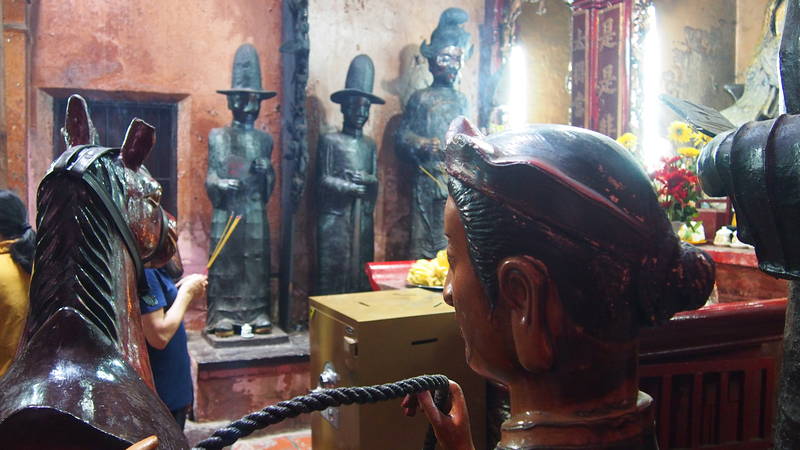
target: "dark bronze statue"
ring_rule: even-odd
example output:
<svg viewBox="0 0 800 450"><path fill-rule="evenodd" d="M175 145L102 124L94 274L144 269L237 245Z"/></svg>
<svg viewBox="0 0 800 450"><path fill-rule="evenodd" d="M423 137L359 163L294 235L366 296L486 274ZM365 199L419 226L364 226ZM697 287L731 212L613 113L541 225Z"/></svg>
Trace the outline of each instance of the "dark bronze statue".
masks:
<svg viewBox="0 0 800 450"><path fill-rule="evenodd" d="M800 234L796 231L800 220L800 150L797 145L800 135L800 115L780 115L777 119L746 123L739 128L719 134L703 149L699 161L699 172L704 191L711 196L730 196L736 209L738 239L754 246L761 270L776 277L791 280L784 333L782 374L779 391L774 445L776 449L800 449L800 345L799 331L800 313L797 303L800 299Z"/></svg>
<svg viewBox="0 0 800 450"><path fill-rule="evenodd" d="M702 151L698 161L700 180L704 191L711 196L730 196L737 214L737 233L740 240L754 246L761 270L776 277L790 280L789 301L787 305L783 346L783 358L776 416L774 443L776 449L784 450L800 448L800 328L800 310L797 306L800 296L800 239L796 229L800 221L800 154L797 143L800 138L800 25L800 5L797 0L788 0L779 56L782 93L787 113L772 120L749 122L737 128L723 119L719 113L710 108L683 100L671 102L670 106L688 121L714 138Z"/></svg>
<svg viewBox="0 0 800 450"><path fill-rule="evenodd" d="M319 212L317 228L318 256L317 294L331 294L367 290L369 286L364 270L364 264L373 260L374 246L373 214L377 189L376 145L372 139L363 135L363 127L368 119L370 106L374 104L385 104L384 100L372 94L374 78L374 69L372 61L367 55L360 55L353 58L347 73L345 88L332 94L330 100L340 105L344 120L342 132L321 135L318 147Z"/></svg>
<svg viewBox="0 0 800 450"><path fill-rule="evenodd" d="M222 337L232 336L235 326L250 325L255 333L262 334L271 332L270 263L270 238L267 217L267 204L275 182L275 173L271 163L273 140L269 134L254 128L254 123L259 114L261 101L276 96L275 92L262 90L259 60L255 48L249 44L244 44L237 50L234 60L231 89L216 91L227 96L229 108L233 114L233 121L230 126L213 129L209 135L209 152L206 188L213 207L211 227L211 249L215 248L232 216L241 215L241 220L208 272L208 314L206 331Z"/></svg>
<svg viewBox="0 0 800 450"><path fill-rule="evenodd" d="M800 220L800 150L797 143L800 138L800 33L800 7L795 0L788 1L784 32L780 50L781 79L786 109L792 115L782 115L773 120L747 123L738 128L718 134L703 150L698 163L701 182L705 192L714 196L731 196L737 215L737 233L741 241L755 246L760 269L773 276L791 280L787 306L783 348L783 359L777 409L774 445L776 449L784 450L800 448L800 320L800 283L800 234L796 231Z"/></svg>
<svg viewBox="0 0 800 450"><path fill-rule="evenodd" d="M161 188L141 164L156 141L154 128L135 118L120 149L107 149L96 145L96 135L83 99L74 95L68 102L64 133L68 149L56 160L40 184L37 193L38 232L30 294L30 311L20 353L0 383L0 437L3 449L73 449L96 448L122 449L151 435L159 436L159 449L181 449L189 447L180 429L155 392L139 315L139 297L148 288L142 271L145 264L160 266L170 259L176 248L175 222L159 207Z"/></svg>
<svg viewBox="0 0 800 450"><path fill-rule="evenodd" d="M452 120L467 113L467 101L464 95L455 89L454 85L458 79L464 60L470 56L472 48L469 41L470 35L460 26L468 20L467 12L458 8L449 8L442 13L438 26L431 35L430 44L423 42L420 48L421 53L428 61L429 69L433 76L433 84L429 87L415 92L409 99L405 107L402 123L396 135L396 148L401 158L412 165L414 174L412 189L410 255L413 259L434 257L437 252L446 246L443 217L444 206L447 195L447 178L444 172L443 162L444 138L449 125Z"/></svg>
<svg viewBox="0 0 800 450"><path fill-rule="evenodd" d="M465 341L467 362L477 372L510 388L511 418L503 423L499 449L656 449L652 398L638 390L638 328L667 321L675 312L703 306L714 283L714 262L702 251L678 240L652 189L649 178L626 150L605 136L584 129L554 125L536 125L483 138L464 118L454 122L446 154L450 198L444 211L450 269L444 289L444 300L453 306ZM449 416L436 410L428 393L404 400L410 414L419 400L445 449L472 449L463 397L457 385L451 385L453 408Z"/></svg>

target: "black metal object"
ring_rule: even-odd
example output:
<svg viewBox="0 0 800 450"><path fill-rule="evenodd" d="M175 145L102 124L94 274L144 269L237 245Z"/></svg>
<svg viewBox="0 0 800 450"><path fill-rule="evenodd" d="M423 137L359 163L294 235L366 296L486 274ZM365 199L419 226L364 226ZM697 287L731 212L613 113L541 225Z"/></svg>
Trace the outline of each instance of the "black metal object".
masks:
<svg viewBox="0 0 800 450"><path fill-rule="evenodd" d="M800 323L800 309L797 304L800 299L800 287L797 280L793 280L790 284L785 326L782 367L778 393L778 408L776 418L775 449L793 449L800 448L800 383L800 337L798 327ZM800 0L788 0L787 9L779 55L781 78L785 106L788 114L800 114ZM783 191L786 196L798 198L798 190L784 191L787 186L773 186L773 189ZM793 168L796 175L800 172L800 161L795 159ZM790 224L796 227L799 221ZM798 175L792 180L798 180Z"/></svg>
<svg viewBox="0 0 800 450"><path fill-rule="evenodd" d="M423 375L391 383L365 387L349 387L313 390L310 394L299 396L287 401L283 401L247 415L214 432L212 436L196 444L195 449L219 449L231 445L241 438L250 435L253 431L258 430L304 413L309 413L343 405L372 403L400 398L408 394L414 394L426 391L434 391L434 401L443 412L448 412L447 404L449 397L449 379L443 375ZM435 436L429 428L423 449L434 450L436 443Z"/></svg>
<svg viewBox="0 0 800 450"><path fill-rule="evenodd" d="M279 300L278 305L280 326L289 332L291 325L293 260L293 217L305 185L306 168L308 162L306 113L305 109L306 89L308 78L309 48L308 0L287 0L282 3L283 31L281 51L282 55L283 99L281 110L282 119L281 134L282 159L281 170L281 214L279 262L280 266L279 281Z"/></svg>
<svg viewBox="0 0 800 450"><path fill-rule="evenodd" d="M769 121L750 122L715 139L702 150L698 166L703 189L711 195L729 195L737 212L739 239L755 246L760 269L774 276L791 280L784 334L782 371L779 385L774 444L776 449L800 449L800 336L798 332L800 313L797 303L800 299L800 239L796 231L800 218L800 152L796 143L800 140L800 33L800 0L790 0L788 4L780 52L780 63L784 100L788 114Z"/></svg>

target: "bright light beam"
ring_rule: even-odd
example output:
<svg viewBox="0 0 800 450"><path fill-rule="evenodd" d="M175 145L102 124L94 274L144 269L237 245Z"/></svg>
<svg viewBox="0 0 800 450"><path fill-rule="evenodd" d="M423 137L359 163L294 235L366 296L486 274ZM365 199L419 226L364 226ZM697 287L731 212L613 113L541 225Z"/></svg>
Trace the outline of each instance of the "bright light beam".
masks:
<svg viewBox="0 0 800 450"><path fill-rule="evenodd" d="M641 66L643 74L643 93L642 130L641 151L643 163L648 171L658 169L661 165L661 159L671 153L671 146L669 142L663 135L664 131L661 126L659 114L661 106L659 96L663 91L661 60L661 46L656 17L656 11L654 5L649 5L648 10L648 30L643 43L643 60Z"/></svg>
<svg viewBox="0 0 800 450"><path fill-rule="evenodd" d="M510 84L508 104L509 106L509 118L508 123L509 127L514 128L525 126L528 122L527 109L528 96L527 91L528 81L526 56L524 48L520 45L516 45L512 47L509 58Z"/></svg>

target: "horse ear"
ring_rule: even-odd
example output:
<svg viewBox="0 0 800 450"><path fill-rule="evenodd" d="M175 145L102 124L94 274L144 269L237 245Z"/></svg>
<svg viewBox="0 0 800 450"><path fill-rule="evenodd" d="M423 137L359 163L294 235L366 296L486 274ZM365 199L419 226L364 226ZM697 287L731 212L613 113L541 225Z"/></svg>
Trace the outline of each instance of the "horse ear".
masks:
<svg viewBox="0 0 800 450"><path fill-rule="evenodd" d="M96 133L90 117L87 103L84 98L79 95L73 95L68 98L65 120L65 124L62 133L68 146L84 145L93 144L94 137Z"/></svg>
<svg viewBox="0 0 800 450"><path fill-rule="evenodd" d="M448 142L458 134L463 134L470 137L482 138L483 134L464 116L457 116L451 123L446 133L446 142Z"/></svg>
<svg viewBox="0 0 800 450"><path fill-rule="evenodd" d="M153 147L155 143L155 128L142 120L135 117L131 122L127 131L126 136L121 148L121 155L125 166L135 171L139 169Z"/></svg>

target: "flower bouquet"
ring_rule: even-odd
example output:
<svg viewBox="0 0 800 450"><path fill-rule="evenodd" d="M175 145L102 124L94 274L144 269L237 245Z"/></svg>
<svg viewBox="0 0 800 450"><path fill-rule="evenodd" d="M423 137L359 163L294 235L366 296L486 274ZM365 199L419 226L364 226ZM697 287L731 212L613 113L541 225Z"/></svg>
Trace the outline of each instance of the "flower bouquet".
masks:
<svg viewBox="0 0 800 450"><path fill-rule="evenodd" d="M697 160L700 150L711 138L700 132L693 130L687 123L675 121L671 123L668 129L668 138L672 145L674 155L662 158L662 167L650 174L660 203L675 226L675 231L683 240L694 243L704 242L702 223L694 220L698 213L697 207L702 198L702 194L697 173ZM636 136L630 133L626 133L616 139L622 146L632 151L638 146Z"/></svg>

